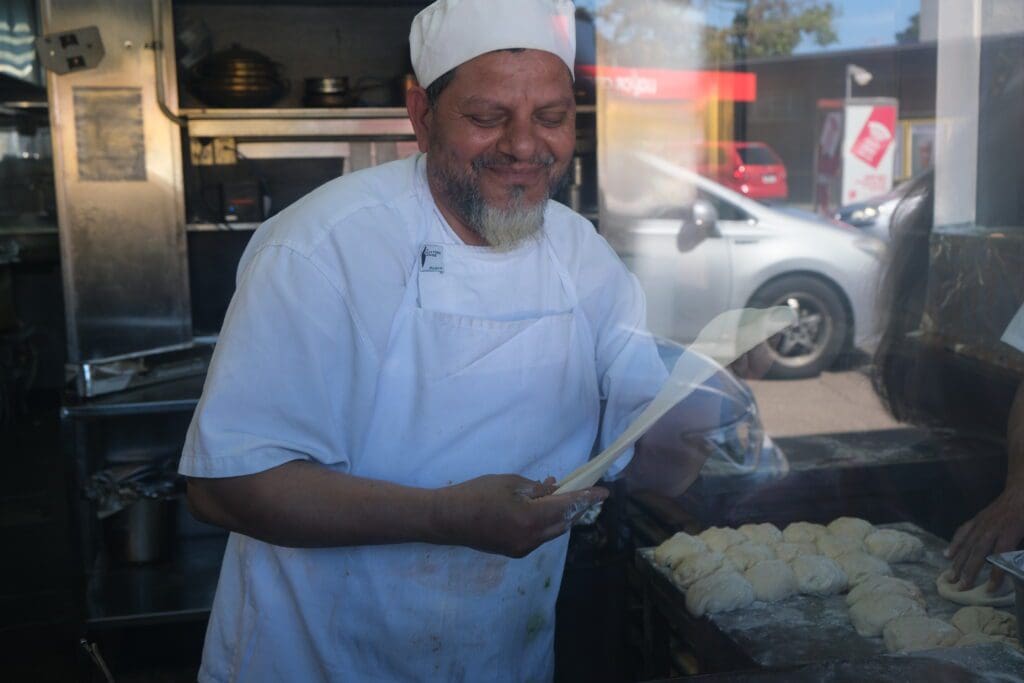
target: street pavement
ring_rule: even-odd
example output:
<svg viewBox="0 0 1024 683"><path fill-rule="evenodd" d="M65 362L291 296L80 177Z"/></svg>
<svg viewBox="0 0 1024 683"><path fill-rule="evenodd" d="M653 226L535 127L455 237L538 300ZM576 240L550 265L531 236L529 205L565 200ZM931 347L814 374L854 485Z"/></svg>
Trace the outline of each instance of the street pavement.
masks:
<svg viewBox="0 0 1024 683"><path fill-rule="evenodd" d="M868 372L869 365L858 368L823 373L817 378L791 381L771 380L747 380L757 399L763 423L771 437L796 436L888 429L901 426L887 412L873 390Z"/></svg>

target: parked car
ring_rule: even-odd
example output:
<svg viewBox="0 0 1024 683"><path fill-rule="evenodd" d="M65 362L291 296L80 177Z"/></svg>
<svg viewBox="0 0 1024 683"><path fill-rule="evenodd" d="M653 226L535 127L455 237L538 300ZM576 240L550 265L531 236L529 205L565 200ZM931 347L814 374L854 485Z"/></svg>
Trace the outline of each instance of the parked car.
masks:
<svg viewBox="0 0 1024 683"><path fill-rule="evenodd" d="M653 155L637 153L646 168L663 176L650 182L680 184L693 191L680 190L680 197L696 197L638 215L612 215L602 219L602 233L644 285L648 306L648 323L653 333L685 343L694 340L701 329L718 314L731 309L788 305L797 313L799 324L772 338L767 345L771 363L769 378L809 378L832 366L840 356L854 347L868 347L876 335L874 307L877 284L886 247L882 241L844 225L784 213L751 199L691 171Z"/></svg>
<svg viewBox="0 0 1024 683"><path fill-rule="evenodd" d="M721 141L704 143L699 147L697 161L697 172L743 195L756 199L767 199L782 200L788 197L787 172L783 161L767 144L760 142Z"/></svg>
<svg viewBox="0 0 1024 683"><path fill-rule="evenodd" d="M887 242L890 240L890 224L892 215L897 205L903 200L912 184L910 181L905 181L886 193L866 200L845 205L839 208L835 214L834 218Z"/></svg>

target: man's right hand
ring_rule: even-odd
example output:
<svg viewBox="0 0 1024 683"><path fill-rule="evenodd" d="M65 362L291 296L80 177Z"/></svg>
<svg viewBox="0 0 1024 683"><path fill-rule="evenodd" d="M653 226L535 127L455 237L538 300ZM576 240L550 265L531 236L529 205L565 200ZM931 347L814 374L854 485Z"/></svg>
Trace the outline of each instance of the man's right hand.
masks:
<svg viewBox="0 0 1024 683"><path fill-rule="evenodd" d="M515 475L488 475L437 490L433 514L440 542L451 545L459 545L516 558L525 556L544 543L568 531L574 521L593 505L607 498L608 491L598 486L572 493L552 495L556 487L553 479L537 482Z"/></svg>

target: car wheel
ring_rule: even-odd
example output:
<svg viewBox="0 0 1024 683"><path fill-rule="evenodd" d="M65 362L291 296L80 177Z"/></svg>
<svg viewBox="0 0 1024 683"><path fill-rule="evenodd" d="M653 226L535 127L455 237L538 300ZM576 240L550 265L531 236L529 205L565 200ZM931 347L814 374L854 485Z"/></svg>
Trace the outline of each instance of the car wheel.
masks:
<svg viewBox="0 0 1024 683"><path fill-rule="evenodd" d="M813 377L832 366L843 351L850 327L848 316L839 295L824 281L810 276L794 275L780 278L767 284L751 298L751 306L758 308L774 306L788 306L797 313L798 323L767 341L766 346L771 365L765 377L776 379L799 379Z"/></svg>

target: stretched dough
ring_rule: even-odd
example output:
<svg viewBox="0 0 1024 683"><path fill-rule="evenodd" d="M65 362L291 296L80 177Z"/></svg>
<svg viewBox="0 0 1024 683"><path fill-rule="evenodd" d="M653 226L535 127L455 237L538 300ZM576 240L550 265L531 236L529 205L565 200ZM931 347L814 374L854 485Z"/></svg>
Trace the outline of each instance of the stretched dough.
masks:
<svg viewBox="0 0 1024 683"><path fill-rule="evenodd" d="M774 545L782 541L782 532L774 525L770 523L764 523L760 524L746 524L739 527L738 531L746 536L750 541L767 545Z"/></svg>
<svg viewBox="0 0 1024 683"><path fill-rule="evenodd" d="M875 575L866 579L854 587L846 597L846 603L850 606L869 596L878 594L901 595L913 599L925 607L925 600L919 587L911 581L884 575Z"/></svg>
<svg viewBox="0 0 1024 683"><path fill-rule="evenodd" d="M725 550L725 555L740 571L744 571L761 561L777 558L774 552L769 546L762 544L748 541L731 546Z"/></svg>
<svg viewBox="0 0 1024 683"><path fill-rule="evenodd" d="M883 636L887 651L891 653L904 653L930 649L948 647L956 644L962 635L957 628L939 619L921 615L907 615L892 620L883 627Z"/></svg>
<svg viewBox="0 0 1024 683"><path fill-rule="evenodd" d="M656 548L654 552L655 563L662 566L674 568L685 556L707 552L708 548L704 542L700 539L679 531Z"/></svg>
<svg viewBox="0 0 1024 683"><path fill-rule="evenodd" d="M752 585L756 599L767 602L774 602L788 598L798 592L798 582L795 573L785 561L777 559L773 560L766 560L756 563L745 572L744 576Z"/></svg>
<svg viewBox="0 0 1024 683"><path fill-rule="evenodd" d="M847 536L861 541L875 529L870 522L859 518L849 517L841 517L836 519L827 525L828 531L835 536Z"/></svg>
<svg viewBox="0 0 1024 683"><path fill-rule="evenodd" d="M916 601L905 596L884 594L877 594L866 597L850 607L850 618L858 634L867 637L873 637L881 635L884 628L890 621L903 616L912 615L925 615L925 609Z"/></svg>
<svg viewBox="0 0 1024 683"><path fill-rule="evenodd" d="M892 570L885 561L864 552L856 551L840 555L835 560L847 575L851 586L855 586L875 575L892 575Z"/></svg>
<svg viewBox="0 0 1024 683"><path fill-rule="evenodd" d="M880 529L869 534L864 540L864 545L867 552L890 563L911 562L919 561L924 553L924 543L914 535L894 529Z"/></svg>
<svg viewBox="0 0 1024 683"><path fill-rule="evenodd" d="M773 547L778 558L787 562L791 562L799 556L819 554L815 543L803 543L781 542Z"/></svg>
<svg viewBox="0 0 1024 683"><path fill-rule="evenodd" d="M803 543L815 543L818 537L828 532L826 527L820 524L805 522L793 522L786 527L783 531L783 539L788 542Z"/></svg>
<svg viewBox="0 0 1024 683"><path fill-rule="evenodd" d="M818 555L803 555L792 561L791 566L797 578L799 592L805 594L825 596L842 592L848 586L848 580L846 575L836 562L826 557Z"/></svg>
<svg viewBox="0 0 1024 683"><path fill-rule="evenodd" d="M964 634L975 633L982 633L988 635L1017 637L1017 629L1016 618L1011 614L985 606L966 606L957 611L951 619L951 623Z"/></svg>
<svg viewBox="0 0 1024 683"><path fill-rule="evenodd" d="M673 575L677 584L685 588L720 569L727 560L722 554L714 551L710 551L705 553L686 556L675 566ZM733 568L730 562L729 568Z"/></svg>
<svg viewBox="0 0 1024 683"><path fill-rule="evenodd" d="M723 552L730 546L747 541L747 537L735 529L724 527L712 527L701 532L698 536L710 549L719 552Z"/></svg>
<svg viewBox="0 0 1024 683"><path fill-rule="evenodd" d="M733 569L723 569L695 582L686 592L686 604L688 611L696 617L700 617L707 613L725 612L745 607L754 601L754 592L750 582Z"/></svg>
<svg viewBox="0 0 1024 683"><path fill-rule="evenodd" d="M1000 588L994 593L987 592L988 571L984 571L979 575L978 582L974 587L966 590L960 590L959 586L949 580L952 570L950 569L940 574L936 579L936 585L939 595L952 602L963 605L990 606L1009 606L1014 604L1013 587L1009 581L1004 580Z"/></svg>

